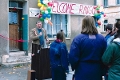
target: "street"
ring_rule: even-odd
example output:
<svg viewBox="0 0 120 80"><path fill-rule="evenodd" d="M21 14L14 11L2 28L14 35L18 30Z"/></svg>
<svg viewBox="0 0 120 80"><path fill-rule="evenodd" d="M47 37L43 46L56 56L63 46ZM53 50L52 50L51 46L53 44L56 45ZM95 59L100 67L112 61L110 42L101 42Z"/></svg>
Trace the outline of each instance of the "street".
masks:
<svg viewBox="0 0 120 80"><path fill-rule="evenodd" d="M19 66L19 65L13 68L11 67L4 67L0 66L0 80L27 80L27 73L29 69L30 71L30 65L23 66ZM71 80L72 78L73 71L72 73L71 70L69 74L67 74L67 80ZM53 80L51 79L43 79L46 80Z"/></svg>
<svg viewBox="0 0 120 80"><path fill-rule="evenodd" d="M13 68L9 67L5 68L7 67L0 67L0 77L1 75L0 80L27 80L27 71L30 70L30 66L17 66Z"/></svg>

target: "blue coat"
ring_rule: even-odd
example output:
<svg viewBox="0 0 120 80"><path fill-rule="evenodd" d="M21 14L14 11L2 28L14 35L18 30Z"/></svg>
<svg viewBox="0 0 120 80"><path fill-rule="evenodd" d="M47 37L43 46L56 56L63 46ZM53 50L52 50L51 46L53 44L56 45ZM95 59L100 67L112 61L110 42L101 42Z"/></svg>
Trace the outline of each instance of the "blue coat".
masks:
<svg viewBox="0 0 120 80"><path fill-rule="evenodd" d="M66 44L62 42L55 41L51 43L50 48L50 63L52 70L52 80L66 80L66 77L65 72L68 71L68 51L66 47Z"/></svg>
<svg viewBox="0 0 120 80"><path fill-rule="evenodd" d="M69 57L70 65L71 63L72 70L75 70L75 80L102 80L102 70L103 72L102 65L103 67L102 63L101 58L106 48L107 44L105 39L102 35L98 34L94 36L90 36L86 34L81 34L77 36L73 39L73 41L71 45Z"/></svg>

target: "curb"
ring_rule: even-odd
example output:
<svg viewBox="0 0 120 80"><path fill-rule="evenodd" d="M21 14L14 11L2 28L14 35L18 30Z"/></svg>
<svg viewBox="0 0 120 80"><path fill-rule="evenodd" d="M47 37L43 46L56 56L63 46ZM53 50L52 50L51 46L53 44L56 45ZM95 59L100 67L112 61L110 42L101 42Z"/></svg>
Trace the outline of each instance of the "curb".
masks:
<svg viewBox="0 0 120 80"><path fill-rule="evenodd" d="M2 62L1 67L7 67L5 68L12 67L16 67L23 66L27 66L31 64L31 62L16 62L12 63L3 63Z"/></svg>

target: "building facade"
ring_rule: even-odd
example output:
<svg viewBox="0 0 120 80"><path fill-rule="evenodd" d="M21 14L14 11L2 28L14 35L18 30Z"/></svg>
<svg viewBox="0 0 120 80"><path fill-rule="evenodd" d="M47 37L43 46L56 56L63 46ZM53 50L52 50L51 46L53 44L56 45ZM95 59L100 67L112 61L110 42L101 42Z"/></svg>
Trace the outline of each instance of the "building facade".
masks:
<svg viewBox="0 0 120 80"><path fill-rule="evenodd" d="M29 34L30 30L36 26L36 22L40 19L36 16L38 16L38 14L35 14L39 11L38 4L38 0L2 0L0 3L1 6L0 9L1 14L0 15L0 53L1 56L5 55L9 55L9 52L14 51L27 51L29 48L30 39L29 38ZM69 51L71 42L75 36L79 34L81 30L81 25L83 17L87 15L93 15L94 11L93 7L94 5L95 0L59 0L55 0L54 5L54 7L52 7L51 17L51 21L53 24L52 28L50 25L44 23L44 27L47 31L47 34L50 40L51 41L55 40L56 34L58 31L62 29L64 31L66 38L66 43ZM61 8L64 9L66 8L67 12L61 11ZM68 6L66 7L62 7L64 6ZM63 6L61 6L62 4ZM58 10L59 8L59 12ZM78 9L78 13L77 11Z"/></svg>
<svg viewBox="0 0 120 80"><path fill-rule="evenodd" d="M113 24L114 25L117 20L120 20L120 0L96 0L96 5L103 5L104 7L104 12L106 15L106 17L104 19L104 30L102 31L105 31L105 25L109 23L109 24Z"/></svg>

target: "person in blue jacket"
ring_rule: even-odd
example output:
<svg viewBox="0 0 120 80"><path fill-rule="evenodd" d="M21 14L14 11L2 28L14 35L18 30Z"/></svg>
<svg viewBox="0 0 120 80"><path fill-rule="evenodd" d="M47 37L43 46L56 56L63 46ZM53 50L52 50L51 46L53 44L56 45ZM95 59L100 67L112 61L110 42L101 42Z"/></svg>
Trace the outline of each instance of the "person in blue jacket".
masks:
<svg viewBox="0 0 120 80"><path fill-rule="evenodd" d="M73 71L75 71L74 76L75 77L74 80L102 80L103 70L104 66L102 62L101 58L106 48L107 44L106 40L105 39L101 34L98 34L97 27L96 29L94 18L90 16L86 16L82 21L82 29L81 34L77 35L73 40L71 44L69 56L69 61L71 65Z"/></svg>
<svg viewBox="0 0 120 80"><path fill-rule="evenodd" d="M57 39L51 43L50 48L50 61L52 76L52 80L66 80L66 72L68 72L68 64L69 66L68 59L68 51L66 45L63 41L64 36L62 31L61 31L57 33Z"/></svg>
<svg viewBox="0 0 120 80"><path fill-rule="evenodd" d="M109 45L113 40L114 39L118 29L116 26L118 26L116 24L117 22L117 24L120 23L120 21L117 21L114 26L112 33L112 36L107 39L107 45Z"/></svg>
<svg viewBox="0 0 120 80"><path fill-rule="evenodd" d="M113 24L107 24L105 27L106 31L106 35L105 38L107 42L107 46L109 43L108 39L112 36L113 36ZM106 73L105 77L104 75L105 80L108 80L108 73Z"/></svg>
<svg viewBox="0 0 120 80"><path fill-rule="evenodd" d="M106 27L106 34L105 38L107 42L107 39L111 37L112 36L112 32L113 26L112 24L107 24Z"/></svg>

